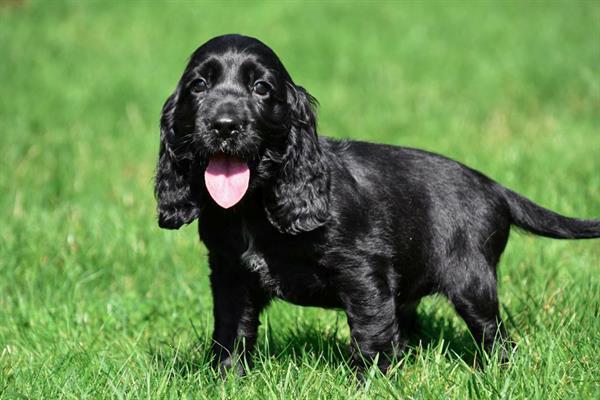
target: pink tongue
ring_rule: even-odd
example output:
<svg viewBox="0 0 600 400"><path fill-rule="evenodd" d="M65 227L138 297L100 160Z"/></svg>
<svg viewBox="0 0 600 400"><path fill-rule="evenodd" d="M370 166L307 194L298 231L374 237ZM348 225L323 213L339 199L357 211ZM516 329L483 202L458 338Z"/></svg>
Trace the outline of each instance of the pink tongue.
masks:
<svg viewBox="0 0 600 400"><path fill-rule="evenodd" d="M250 172L246 163L236 158L223 155L216 155L211 158L205 172L205 181L206 187L210 195L217 204L226 209L231 207L239 202L247 191L250 177Z"/></svg>

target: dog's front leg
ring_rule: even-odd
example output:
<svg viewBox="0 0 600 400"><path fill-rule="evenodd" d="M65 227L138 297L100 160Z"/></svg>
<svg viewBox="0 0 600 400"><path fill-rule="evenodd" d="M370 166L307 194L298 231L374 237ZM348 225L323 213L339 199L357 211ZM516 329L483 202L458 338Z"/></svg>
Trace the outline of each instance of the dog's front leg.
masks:
<svg viewBox="0 0 600 400"><path fill-rule="evenodd" d="M255 344L259 323L259 314L268 301L249 274L237 266L232 265L222 260L216 261L215 257L211 257L211 280L213 299L214 328L213 337L213 344L214 366L224 373L229 369L234 368L238 374L244 375L244 365L251 366L251 360L249 356Z"/></svg>
<svg viewBox="0 0 600 400"><path fill-rule="evenodd" d="M403 350L404 344L401 338L395 313L394 300L392 296L386 296L381 293L358 295L358 291L346 298L345 307L351 332L351 344L353 361L361 373L367 368L378 358L377 364L383 373L387 372L392 360Z"/></svg>

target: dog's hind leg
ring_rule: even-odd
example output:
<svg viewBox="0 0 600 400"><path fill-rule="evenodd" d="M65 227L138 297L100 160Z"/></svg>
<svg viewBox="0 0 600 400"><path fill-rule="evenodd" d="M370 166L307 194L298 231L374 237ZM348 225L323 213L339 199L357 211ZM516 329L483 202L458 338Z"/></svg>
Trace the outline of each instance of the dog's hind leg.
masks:
<svg viewBox="0 0 600 400"><path fill-rule="evenodd" d="M491 351L495 343L499 342L503 346L500 353L502 362L507 362L508 354L506 347L508 337L499 312L499 305L497 291L497 281L494 266L488 264L484 257L474 257L470 259L462 259L460 263L454 265L455 270L445 276L452 276L452 282L445 282L445 293L459 314L466 323L474 339L487 352Z"/></svg>

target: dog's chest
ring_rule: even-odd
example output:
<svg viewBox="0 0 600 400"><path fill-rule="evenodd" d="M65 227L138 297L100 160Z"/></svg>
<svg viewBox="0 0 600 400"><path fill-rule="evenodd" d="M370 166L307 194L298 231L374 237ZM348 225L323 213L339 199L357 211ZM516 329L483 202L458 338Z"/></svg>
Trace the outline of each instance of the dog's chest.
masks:
<svg viewBox="0 0 600 400"><path fill-rule="evenodd" d="M247 250L243 252L240 258L242 266L258 276L260 283L264 290L278 297L283 297L283 294L281 286L281 278L273 274L270 269L264 254L264 251L257 247L254 237L246 232L244 236L248 244Z"/></svg>
<svg viewBox="0 0 600 400"><path fill-rule="evenodd" d="M242 225L242 235L247 246L245 251L240 255L241 266L257 276L263 290L276 297L301 305L307 305L327 307L336 307L337 303L324 268L316 264L316 260L311 257L302 257L303 249L294 244L294 240L273 240L273 238L264 236L264 230L254 231L252 225L246 223Z"/></svg>

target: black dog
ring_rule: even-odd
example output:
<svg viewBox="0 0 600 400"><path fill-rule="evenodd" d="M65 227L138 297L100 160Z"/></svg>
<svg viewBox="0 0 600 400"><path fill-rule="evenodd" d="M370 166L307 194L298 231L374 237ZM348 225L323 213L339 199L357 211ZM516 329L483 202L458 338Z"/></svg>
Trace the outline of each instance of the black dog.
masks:
<svg viewBox="0 0 600 400"><path fill-rule="evenodd" d="M447 296L468 326L474 338L489 350L496 339L507 337L499 316L495 267L506 244L511 224L536 234L556 238L591 238L600 236L600 220L588 221L564 217L541 207L460 163L426 151L352 141L340 141L317 136L314 98L292 80L274 52L255 38L227 34L210 40L194 52L177 87L164 106L161 121L161 140L155 190L158 203L159 226L175 230L199 217L199 234L209 251L214 308L214 350L216 363L223 368L232 366L234 349L244 356L255 344L260 311L275 297L302 305L344 309L351 329L353 357L359 366L379 354L379 367L385 371L390 363L390 357L403 347L403 334L415 325L415 310L421 297L438 292Z"/></svg>

